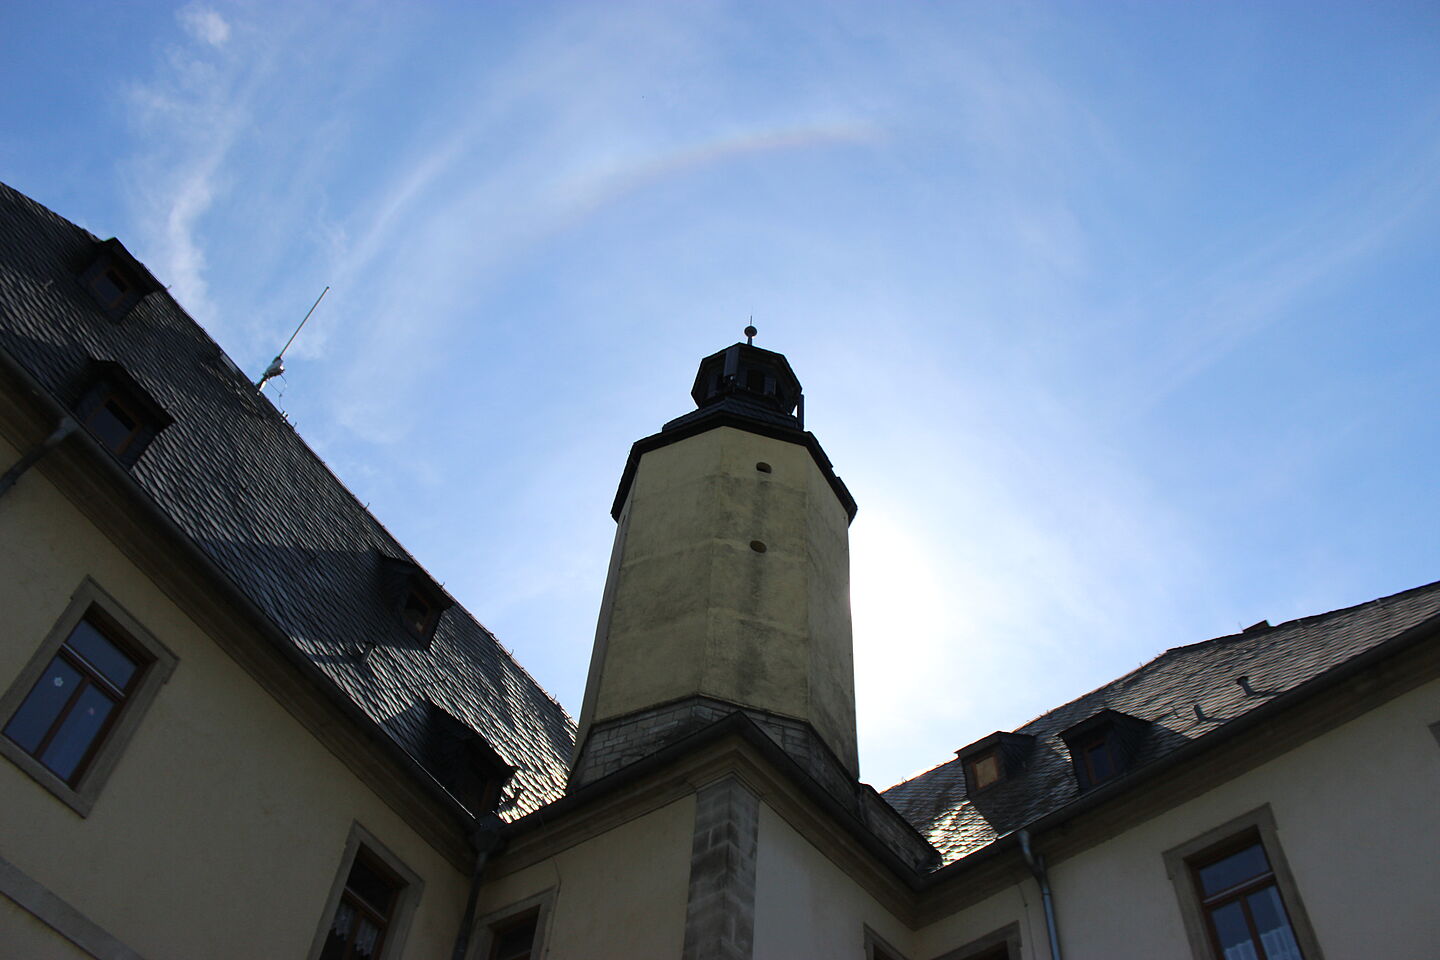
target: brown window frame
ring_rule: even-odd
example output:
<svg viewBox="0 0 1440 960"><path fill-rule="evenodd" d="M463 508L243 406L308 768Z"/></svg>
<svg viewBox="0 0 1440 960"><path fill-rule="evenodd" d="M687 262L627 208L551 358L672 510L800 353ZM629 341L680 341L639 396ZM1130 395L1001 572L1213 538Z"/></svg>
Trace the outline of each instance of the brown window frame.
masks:
<svg viewBox="0 0 1440 960"><path fill-rule="evenodd" d="M122 366L114 362L91 359L84 376L83 392L73 406L75 416L98 445L107 451L126 467L133 466L155 438L173 422L171 417L157 404ZM116 443L106 438L95 426L97 420L111 403L136 424L123 439Z"/></svg>
<svg viewBox="0 0 1440 960"><path fill-rule="evenodd" d="M1078 741L1071 749L1076 762L1083 768L1087 783L1093 787L1113 779L1120 773L1120 761L1112 741L1111 731L1107 730ZM1096 768L1094 753L1103 752L1109 771L1102 776Z"/></svg>
<svg viewBox="0 0 1440 960"><path fill-rule="evenodd" d="M377 929L376 949L370 955L382 956L389 940L396 907L405 886L404 882L384 864L362 846L352 859L336 910L347 905L355 914L350 928L345 935L345 946L340 960L353 960L359 925L364 919ZM372 904L362 892L352 886L356 868L363 865L387 884L387 898L384 904Z"/></svg>
<svg viewBox="0 0 1440 960"><path fill-rule="evenodd" d="M529 955L536 960L545 956L546 944L551 912L553 908L556 890L550 889L516 902L478 919L472 928L474 945L473 957L493 960L498 946L498 935L518 924L534 921L534 937Z"/></svg>
<svg viewBox="0 0 1440 960"><path fill-rule="evenodd" d="M1200 909L1205 920L1212 950L1218 959L1224 956L1214 915L1221 909L1232 904L1239 903L1252 942L1259 953L1257 960L1273 960L1266 949L1247 900L1250 895L1269 888L1279 890L1273 867L1258 832L1252 830L1240 834L1201 855L1194 857L1187 861L1200 901ZM1211 895L1205 895L1200 875L1204 869L1234 855L1258 847L1267 864L1264 871ZM1294 925L1281 897L1281 911L1293 934Z"/></svg>
<svg viewBox="0 0 1440 960"><path fill-rule="evenodd" d="M1001 731L997 731L956 751L956 757L961 762L967 796L973 795L989 790L999 784L1022 775L1026 769L1028 758L1033 748L1035 739L1032 735ZM982 786L978 784L977 766L993 756L996 767L996 776Z"/></svg>
<svg viewBox="0 0 1440 960"><path fill-rule="evenodd" d="M21 702L22 708L58 661L63 662L80 675L80 680L53 717L35 747L30 749L16 741L12 742L73 787L81 778L153 662L142 649L138 649L100 608L92 605L79 618ZM44 756L77 707L83 694L92 687L111 702L111 709L102 723L91 735L73 771L66 777L45 763ZM72 643L83 626L87 625L130 661L134 670L123 687L117 685L107 677ZM8 727L15 717L12 713L0 727L0 735L9 738Z"/></svg>
<svg viewBox="0 0 1440 960"><path fill-rule="evenodd" d="M1121 779L1134 769L1139 759L1141 748L1154 726L1149 721L1108 708L1104 709L1059 732L1058 737L1065 743L1080 791L1085 792ZM1107 775L1100 777L1095 762L1097 752L1103 753L1109 768Z"/></svg>
<svg viewBox="0 0 1440 960"><path fill-rule="evenodd" d="M0 699L0 753L81 816L87 816L163 684L169 680L178 658L95 582L87 577L76 589L52 629ZM84 657L64 654L67 642L85 619L98 628L102 634L136 662L136 671L124 688L124 696L93 737L76 769L64 779L3 732L35 687L48 672L58 656L68 663L83 662ZM39 755L64 719L60 716L52 720L46 738L36 750ZM71 707L83 686L68 700ZM87 663L81 673L88 676L91 671Z"/></svg>
<svg viewBox="0 0 1440 960"><path fill-rule="evenodd" d="M1215 960L1223 955L1217 947L1211 913L1231 901L1231 895L1239 896L1274 885L1304 960L1325 960L1280 842L1273 812L1267 805L1248 812L1164 853L1166 868L1176 892L1188 940L1195 960ZM1208 897L1204 895L1198 879L1198 870L1255 844L1260 846L1269 865L1269 873Z"/></svg>
<svg viewBox="0 0 1440 960"><path fill-rule="evenodd" d="M966 783L969 792L974 792L986 789L1004 780L1006 773L1004 759L998 747L994 747L966 758L964 762L964 771ZM994 777L983 783L979 774L980 765L988 760L994 760Z"/></svg>
<svg viewBox="0 0 1440 960"><path fill-rule="evenodd" d="M315 936L308 956L310 960L319 960L323 953L337 913L343 903L354 906L366 914L376 915L375 907L349 888L352 872L357 861L361 861L373 871L394 882L393 894L388 914L381 917L384 921L374 960L395 960L402 955L415 910L424 888L424 881L397 857L368 830L358 823L353 823ZM347 944L345 956L350 957L353 944Z"/></svg>
<svg viewBox="0 0 1440 960"><path fill-rule="evenodd" d="M146 417L124 392L111 388L85 417L84 424L101 444L117 456L123 458L130 447L144 431L146 424ZM95 421L112 403L135 424L121 442L114 446L102 438L95 428Z"/></svg>
<svg viewBox="0 0 1440 960"><path fill-rule="evenodd" d="M112 238L95 244L93 257L79 275L80 283L104 316L112 322L119 323L146 297L162 288L144 266L132 256L117 239Z"/></svg>

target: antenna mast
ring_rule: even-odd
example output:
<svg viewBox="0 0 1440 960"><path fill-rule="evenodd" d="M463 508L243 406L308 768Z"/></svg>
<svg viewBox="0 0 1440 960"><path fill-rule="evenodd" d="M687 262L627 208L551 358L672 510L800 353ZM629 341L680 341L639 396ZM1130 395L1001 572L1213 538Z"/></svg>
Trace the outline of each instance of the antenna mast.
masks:
<svg viewBox="0 0 1440 960"><path fill-rule="evenodd" d="M257 390L262 391L269 380L284 373L285 369L283 361L283 356L300 332L330 288L327 284L324 289L284 346L272 361L256 384Z"/></svg>

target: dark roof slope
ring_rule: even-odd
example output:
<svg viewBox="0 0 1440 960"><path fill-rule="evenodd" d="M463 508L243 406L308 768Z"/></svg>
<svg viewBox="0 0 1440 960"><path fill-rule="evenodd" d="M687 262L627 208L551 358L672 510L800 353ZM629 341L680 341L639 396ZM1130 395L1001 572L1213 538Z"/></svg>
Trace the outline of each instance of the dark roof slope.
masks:
<svg viewBox="0 0 1440 960"><path fill-rule="evenodd" d="M967 797L961 760L953 760L883 792L882 796L938 849L945 863L953 862L1075 799L1080 794L1068 753L1058 733L1104 710L1114 710L1151 723L1139 745L1132 769L1137 769L1213 731L1331 669L1440 614L1439 582L1356 606L1170 650L1132 672L1021 727L1017 732L1036 738L1024 773L991 787L973 799ZM1246 676L1249 693L1237 682Z"/></svg>
<svg viewBox="0 0 1440 960"><path fill-rule="evenodd" d="M0 183L0 345L66 406L73 404L90 360L118 362L173 419L130 469L135 481L313 662L412 756L425 763L435 706L475 729L516 772L507 792L506 818L520 816L562 795L575 726L564 711L470 614L457 604L444 613L428 649L403 627L384 588L383 557L408 559L406 551L355 498L203 330L163 291L149 295L119 324L106 320L76 278L93 257L97 238Z"/></svg>

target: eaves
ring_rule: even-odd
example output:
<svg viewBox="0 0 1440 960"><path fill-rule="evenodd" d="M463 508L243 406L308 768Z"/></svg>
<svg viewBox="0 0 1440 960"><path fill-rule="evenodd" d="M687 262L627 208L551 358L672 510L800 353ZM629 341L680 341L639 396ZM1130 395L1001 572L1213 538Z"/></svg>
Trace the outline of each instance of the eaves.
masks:
<svg viewBox="0 0 1440 960"><path fill-rule="evenodd" d="M916 917L923 925L987 897L1028 874L1019 851L1019 830L1029 831L1035 845L1053 865L1245 773L1440 675L1440 616L1434 616L1308 680L1123 777L1081 795L966 856L924 877Z"/></svg>
<svg viewBox="0 0 1440 960"><path fill-rule="evenodd" d="M249 674L457 868L468 874L474 865L470 839L475 819L441 784L292 643L289 637L84 429L75 431L36 466L102 531L119 546ZM0 347L0 426L21 451L38 442L69 412L10 352Z"/></svg>

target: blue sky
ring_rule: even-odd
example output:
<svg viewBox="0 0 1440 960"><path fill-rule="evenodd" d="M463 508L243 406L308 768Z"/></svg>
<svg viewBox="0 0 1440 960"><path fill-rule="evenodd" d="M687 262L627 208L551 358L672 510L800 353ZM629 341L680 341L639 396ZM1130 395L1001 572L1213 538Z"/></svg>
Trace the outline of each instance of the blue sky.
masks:
<svg viewBox="0 0 1440 960"><path fill-rule="evenodd" d="M257 376L322 289L332 288L267 392L346 483L573 713L578 711L613 528L607 512L629 444L685 410L697 359L735 340L752 314L761 345L786 353L807 388L807 419L861 505L851 540L862 776L882 786L948 759L954 749L1086 692L1170 647L1366 600L1440 578L1436 339L1440 278L1440 7L1424 3L276 3L12 4L0 45L0 178L102 236L118 235L245 370Z"/></svg>

